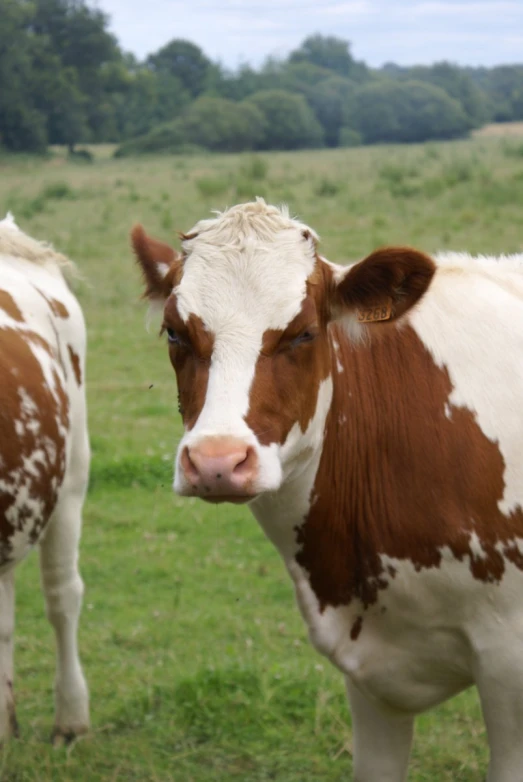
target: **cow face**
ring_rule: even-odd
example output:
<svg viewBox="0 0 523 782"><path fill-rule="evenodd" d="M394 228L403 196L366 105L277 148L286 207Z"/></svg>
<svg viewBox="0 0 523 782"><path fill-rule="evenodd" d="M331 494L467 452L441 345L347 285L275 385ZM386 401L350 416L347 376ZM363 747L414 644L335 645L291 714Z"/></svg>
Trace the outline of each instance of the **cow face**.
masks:
<svg viewBox="0 0 523 782"><path fill-rule="evenodd" d="M317 257L315 233L279 210L259 201L231 208L214 220L202 221L183 240L183 256L176 256L170 248L147 237L139 226L133 230L133 245L146 280L146 296L164 303L163 330L167 336L170 358L177 376L180 408L186 430L176 457L175 489L181 494L201 497L210 501L246 502L265 492L276 492L283 482L298 474L321 446L326 416L331 402L333 353L329 331L330 321L343 315L357 333L366 327L356 325L358 307L380 308L390 314L394 303L398 315L416 299L416 281L421 292L430 259L410 251L422 259L412 277L412 263L400 257L367 259L364 273L335 266Z"/></svg>

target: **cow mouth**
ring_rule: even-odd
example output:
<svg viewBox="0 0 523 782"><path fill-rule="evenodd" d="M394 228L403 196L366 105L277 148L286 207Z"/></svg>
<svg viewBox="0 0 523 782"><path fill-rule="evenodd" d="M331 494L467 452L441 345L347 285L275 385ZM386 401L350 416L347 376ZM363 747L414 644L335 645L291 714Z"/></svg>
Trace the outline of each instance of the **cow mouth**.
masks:
<svg viewBox="0 0 523 782"><path fill-rule="evenodd" d="M221 495L199 495L199 498L212 504L232 503L233 504L245 504L253 500L258 495L254 494L247 494L243 495L237 494L225 495L219 494Z"/></svg>

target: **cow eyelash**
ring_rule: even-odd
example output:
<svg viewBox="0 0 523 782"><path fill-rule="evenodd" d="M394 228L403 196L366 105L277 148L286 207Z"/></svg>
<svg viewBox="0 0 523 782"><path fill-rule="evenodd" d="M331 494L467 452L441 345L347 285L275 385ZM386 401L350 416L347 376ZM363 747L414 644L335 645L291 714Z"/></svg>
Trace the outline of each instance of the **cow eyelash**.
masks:
<svg viewBox="0 0 523 782"><path fill-rule="evenodd" d="M291 347L295 347L301 344L306 342L310 342L314 339L316 335L312 330L306 330L291 341Z"/></svg>
<svg viewBox="0 0 523 782"><path fill-rule="evenodd" d="M163 328L167 335L168 343L173 345L187 347L188 343L184 338L182 338L180 334L173 329L167 326Z"/></svg>

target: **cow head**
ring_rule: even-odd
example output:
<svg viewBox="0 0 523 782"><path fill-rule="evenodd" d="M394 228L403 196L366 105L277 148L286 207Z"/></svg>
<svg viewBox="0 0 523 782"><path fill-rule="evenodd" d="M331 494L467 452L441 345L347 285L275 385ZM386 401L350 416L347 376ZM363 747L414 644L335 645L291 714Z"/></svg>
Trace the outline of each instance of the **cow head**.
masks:
<svg viewBox="0 0 523 782"><path fill-rule="evenodd" d="M379 250L351 269L331 264L318 256L314 231L260 200L231 208L214 219L199 222L189 234L182 236L182 255L147 236L139 225L132 231L133 246L146 282L146 297L163 305L163 327L177 378L181 413L185 428L176 459L175 489L181 494L215 501L246 502L265 492L273 492L300 470L321 446L326 416L331 402L333 353L329 325L335 319L344 319L355 339L373 326L361 325L361 318L394 320L412 306L426 290L435 268L431 259L405 247Z"/></svg>

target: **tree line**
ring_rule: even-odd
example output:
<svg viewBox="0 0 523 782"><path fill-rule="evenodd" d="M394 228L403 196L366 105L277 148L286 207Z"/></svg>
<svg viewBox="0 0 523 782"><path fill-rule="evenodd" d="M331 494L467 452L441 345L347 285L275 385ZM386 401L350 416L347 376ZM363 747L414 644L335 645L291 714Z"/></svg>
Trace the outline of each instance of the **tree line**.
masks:
<svg viewBox="0 0 523 782"><path fill-rule="evenodd" d="M14 151L44 151L49 144L67 144L72 151L78 143L118 142L118 155L202 148L217 151L230 151L348 146L364 143L407 142L457 138L490 121L523 120L523 64L487 68L461 67L444 62L429 66L401 67L391 63L376 70L354 59L349 42L332 36L312 35L285 59L269 58L259 70L245 64L233 72L210 60L196 44L176 38L142 61L123 51L109 29L106 14L82 0L0 0L0 147Z"/></svg>

